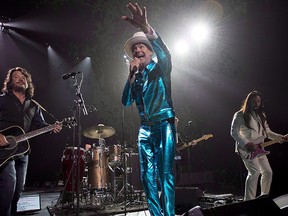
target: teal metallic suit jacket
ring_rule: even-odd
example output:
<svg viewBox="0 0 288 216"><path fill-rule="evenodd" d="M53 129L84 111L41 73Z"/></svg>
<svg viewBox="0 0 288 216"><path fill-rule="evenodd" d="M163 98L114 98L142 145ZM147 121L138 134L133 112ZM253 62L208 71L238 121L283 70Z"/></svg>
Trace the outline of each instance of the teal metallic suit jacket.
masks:
<svg viewBox="0 0 288 216"><path fill-rule="evenodd" d="M122 96L122 104L125 106L129 106L135 101L137 107L139 112L142 124L149 123L153 123L158 122L165 119L170 118L175 116L171 96L171 71L172 69L171 56L168 48L159 36L157 39L149 40L151 43L157 57L157 62L153 60L148 64L143 73L137 73L135 82L131 85L128 80L125 85Z"/></svg>

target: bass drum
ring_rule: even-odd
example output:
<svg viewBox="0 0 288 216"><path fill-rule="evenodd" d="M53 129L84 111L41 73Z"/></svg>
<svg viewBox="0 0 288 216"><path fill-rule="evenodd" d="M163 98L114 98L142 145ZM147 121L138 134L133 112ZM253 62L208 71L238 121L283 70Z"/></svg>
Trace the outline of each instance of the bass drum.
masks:
<svg viewBox="0 0 288 216"><path fill-rule="evenodd" d="M76 192L78 188L76 185L77 185L77 168L78 148L76 147L66 147L64 151L63 150L63 155L61 160L62 162L62 172L64 180L64 191L69 192ZM86 160L85 152L83 148L79 148L79 171L80 169L79 178L79 183L81 183L82 182L85 168L85 158Z"/></svg>

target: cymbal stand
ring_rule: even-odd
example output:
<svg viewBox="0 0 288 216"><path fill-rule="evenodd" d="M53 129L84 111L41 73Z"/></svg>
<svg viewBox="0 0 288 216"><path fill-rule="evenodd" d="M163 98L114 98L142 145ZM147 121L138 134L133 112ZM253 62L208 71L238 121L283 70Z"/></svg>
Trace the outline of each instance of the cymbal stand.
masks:
<svg viewBox="0 0 288 216"><path fill-rule="evenodd" d="M101 149L101 153L99 155L99 160L100 176L100 188L103 188L103 186L105 182L103 181L104 173L104 169L102 169L106 167L104 167L105 165L105 163L103 163L103 155L105 152L105 141L102 137L101 139L99 134L99 145Z"/></svg>

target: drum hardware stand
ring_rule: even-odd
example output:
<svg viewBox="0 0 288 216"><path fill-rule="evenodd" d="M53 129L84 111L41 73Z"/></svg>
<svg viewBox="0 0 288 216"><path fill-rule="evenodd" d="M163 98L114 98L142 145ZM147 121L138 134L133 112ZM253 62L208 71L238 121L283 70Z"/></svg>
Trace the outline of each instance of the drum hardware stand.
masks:
<svg viewBox="0 0 288 216"><path fill-rule="evenodd" d="M128 181L127 175L128 171L127 162L127 155L130 154L130 153L126 151L126 142L124 142L124 149L123 166L124 172L123 170L124 175L123 182L123 186L122 188L117 195L117 197L120 197L123 193L124 190L124 202L123 202L119 204L120 206L124 204L123 208L126 214L126 208L137 203L141 201L135 200L133 199L137 196L134 190L133 185L129 184ZM129 194L128 191L128 187L129 189Z"/></svg>
<svg viewBox="0 0 288 216"><path fill-rule="evenodd" d="M126 160L126 173L125 171L126 179L126 190L128 191L127 194L125 205L127 208L127 206L144 205L145 201L146 202L143 196L144 192L144 189L141 190L136 192L134 189L134 188L133 184L129 184L127 180L128 180L127 176L129 168L131 168L129 172L129 173L133 173L133 171L132 167L127 167L127 158ZM127 148L125 148L125 158L127 157L131 157L132 152L131 151L129 152L126 151ZM124 186L119 193L120 195L124 189ZM129 200L127 204L127 202L128 198ZM125 207L121 208L124 209L124 208Z"/></svg>
<svg viewBox="0 0 288 216"><path fill-rule="evenodd" d="M117 184L117 179L115 178L123 179L120 177L116 177L117 173L117 172L115 171L120 170L120 173L123 173L124 171L123 167L122 169L121 154L121 149L119 154L118 150L116 146L117 151L116 149L115 151L115 145L113 150L114 150L113 154L110 154L110 158L111 160L111 156L113 160L108 163L108 167L113 174L113 180L112 178L113 184L112 182L113 188L113 194L112 196L114 203L118 201L117 198L122 191L123 189L117 194L118 185ZM122 181L123 183L123 180Z"/></svg>
<svg viewBox="0 0 288 216"><path fill-rule="evenodd" d="M116 199L116 192L117 188L116 183L116 170L117 166L110 166L108 163L108 169L113 172L113 185L112 183L113 188L113 192L112 199L114 203Z"/></svg>
<svg viewBox="0 0 288 216"><path fill-rule="evenodd" d="M124 169L123 174L124 172L123 179L123 185L121 189L116 196L116 188L114 188L115 198L116 203L118 201L117 198L121 196L123 191L124 191L124 206L125 207L121 208L125 210L125 216L126 214L126 207L128 206L127 203L127 171L126 154L126 142L124 142L124 149L123 166L124 166L123 169ZM123 202L119 203L121 204L117 204L119 205L123 205ZM114 177L115 175L115 168L114 170ZM114 187L116 187L116 183L115 182ZM114 183L115 181L115 176L114 178Z"/></svg>
<svg viewBox="0 0 288 216"><path fill-rule="evenodd" d="M101 155L100 153L99 159L100 175L100 187L102 188L105 182L103 182L103 178L104 172L103 174L103 169L100 169L106 164L104 163L103 162L103 155L105 152L105 141L102 137L101 139L99 134L99 145L101 149L102 153Z"/></svg>

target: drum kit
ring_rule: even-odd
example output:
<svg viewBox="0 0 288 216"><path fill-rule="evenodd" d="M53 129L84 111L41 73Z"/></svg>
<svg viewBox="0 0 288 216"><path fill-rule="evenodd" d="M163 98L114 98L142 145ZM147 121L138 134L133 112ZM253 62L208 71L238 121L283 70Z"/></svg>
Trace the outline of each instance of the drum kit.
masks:
<svg viewBox="0 0 288 216"><path fill-rule="evenodd" d="M62 202L73 201L66 198L70 197L79 190L81 195L81 199L86 204L99 207L99 206L114 205L125 202L129 199L129 202L143 201L143 192L140 181L139 164L138 153L135 152L133 148L127 148L117 144L110 146L106 146L105 139L114 135L116 131L113 127L103 125L102 123L97 126L89 127L82 132L85 137L98 140L97 142L92 144L85 144L85 148L70 147L66 147L63 152L62 161L62 171L64 183L64 187L63 191L66 195L65 198ZM128 174L133 173L133 177L130 175L132 182L128 180Z"/></svg>

